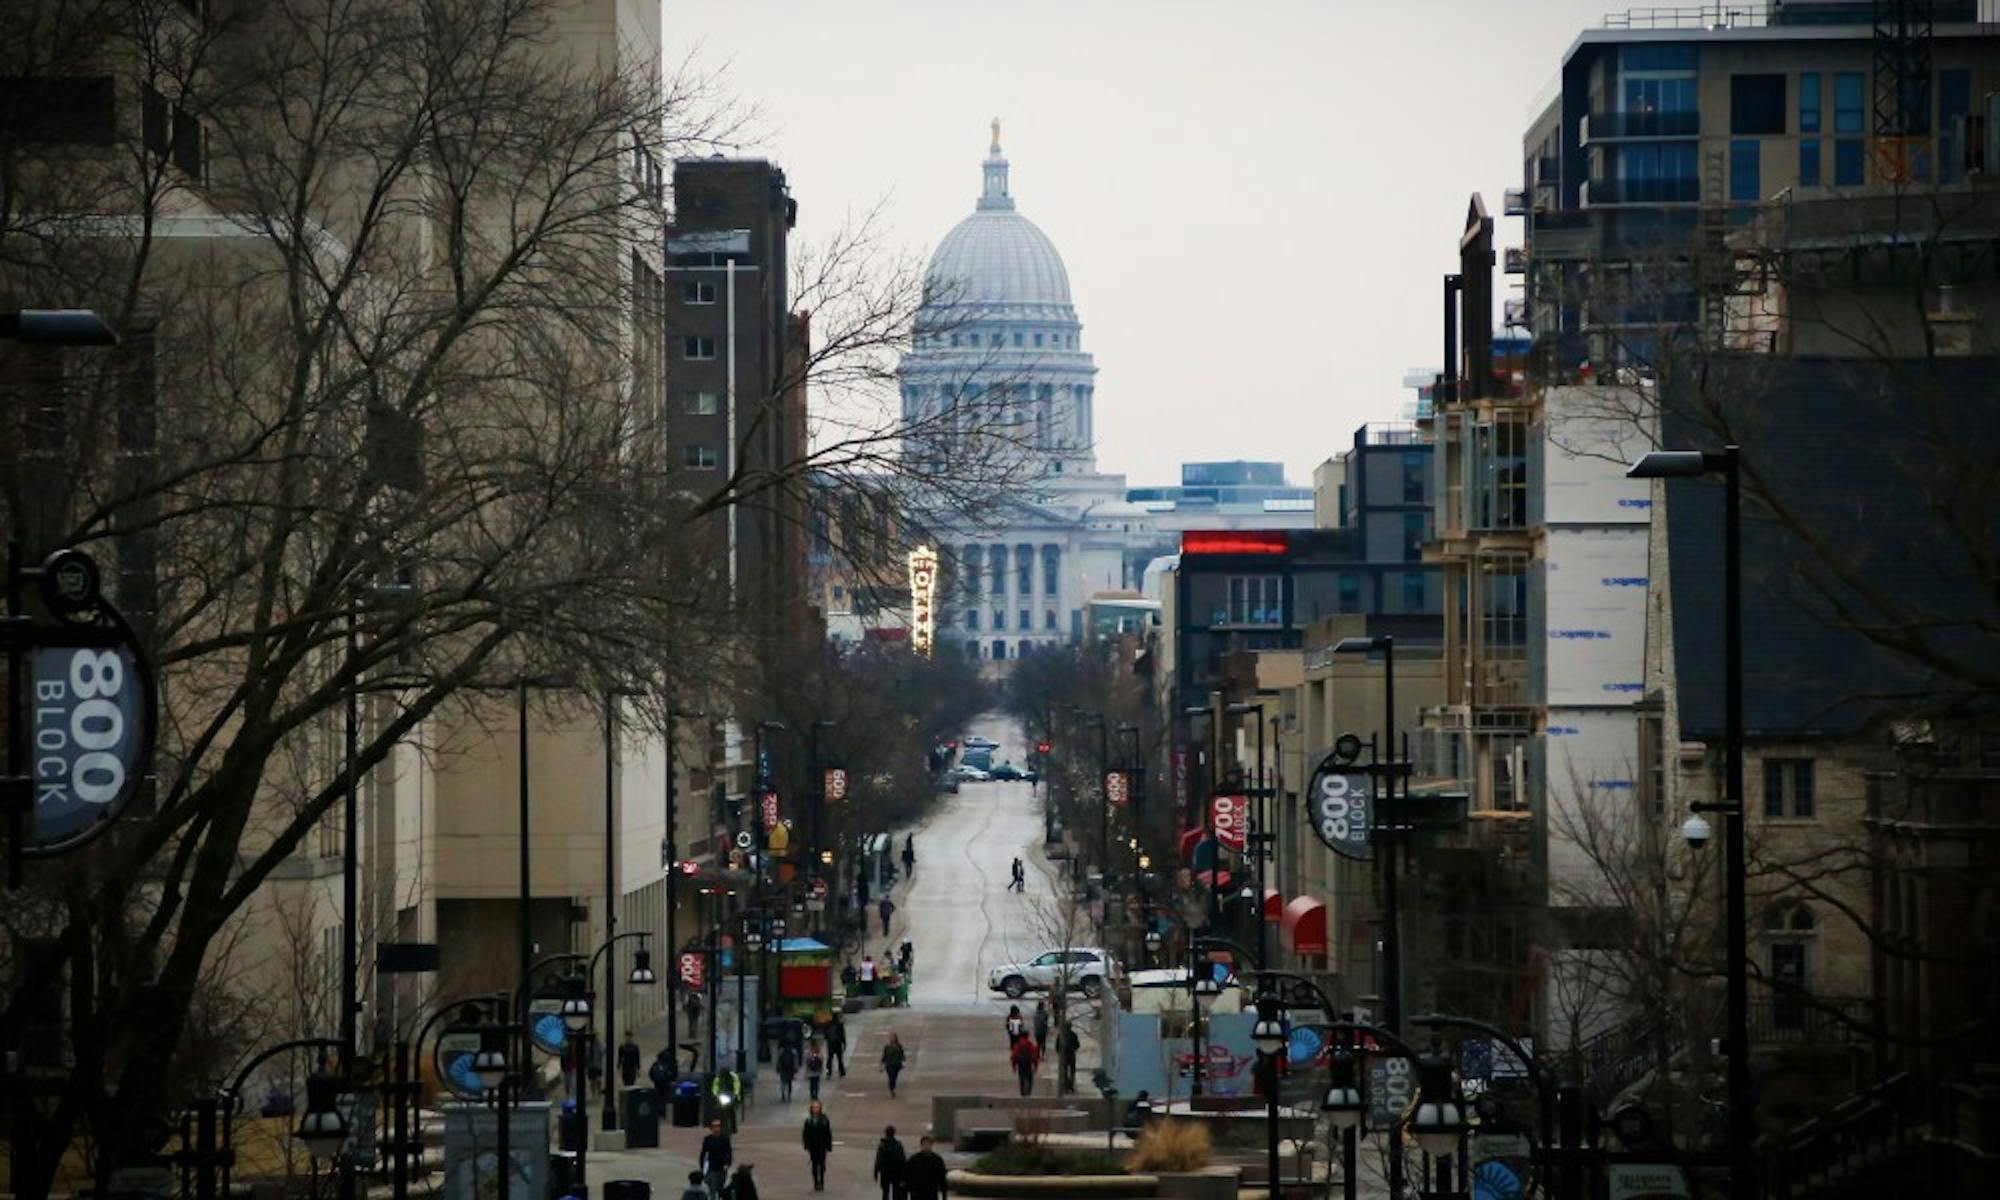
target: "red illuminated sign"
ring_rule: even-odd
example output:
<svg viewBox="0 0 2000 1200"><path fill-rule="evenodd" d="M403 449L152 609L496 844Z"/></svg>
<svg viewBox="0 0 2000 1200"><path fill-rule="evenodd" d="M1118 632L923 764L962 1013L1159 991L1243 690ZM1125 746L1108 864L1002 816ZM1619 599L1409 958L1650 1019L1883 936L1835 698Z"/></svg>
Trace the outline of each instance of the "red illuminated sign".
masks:
<svg viewBox="0 0 2000 1200"><path fill-rule="evenodd" d="M1289 548L1287 532L1280 530L1258 531L1194 530L1183 532L1181 540L1181 554L1186 555L1215 554L1285 554Z"/></svg>
<svg viewBox="0 0 2000 1200"><path fill-rule="evenodd" d="M691 951L683 951L678 958L678 969L679 977L685 986L694 990L699 990L703 987L705 972L705 959L702 953Z"/></svg>
<svg viewBox="0 0 2000 1200"><path fill-rule="evenodd" d="M680 875L691 877L699 875L700 865L698 860L681 860L677 865Z"/></svg>
<svg viewBox="0 0 2000 1200"><path fill-rule="evenodd" d="M768 831L776 827L780 819L779 798L777 791L765 791L760 794L760 805L764 828Z"/></svg>

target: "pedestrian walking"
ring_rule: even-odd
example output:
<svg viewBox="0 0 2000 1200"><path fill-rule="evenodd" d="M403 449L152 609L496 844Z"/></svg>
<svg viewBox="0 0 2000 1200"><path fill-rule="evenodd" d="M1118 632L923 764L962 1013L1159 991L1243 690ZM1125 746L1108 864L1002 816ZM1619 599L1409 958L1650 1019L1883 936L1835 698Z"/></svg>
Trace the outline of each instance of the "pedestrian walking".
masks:
<svg viewBox="0 0 2000 1200"><path fill-rule="evenodd" d="M881 922L883 936L889 936L891 917L897 907L888 895L884 895L877 906Z"/></svg>
<svg viewBox="0 0 2000 1200"><path fill-rule="evenodd" d="M1025 868L1021 859L1015 857L1011 863L1009 891L1025 892Z"/></svg>
<svg viewBox="0 0 2000 1200"><path fill-rule="evenodd" d="M628 1030L617 1051L616 1059L618 1071L623 1084L626 1088L635 1087L641 1064L641 1050L632 1032Z"/></svg>
<svg viewBox="0 0 2000 1200"><path fill-rule="evenodd" d="M1004 1023L1007 1045L1010 1054L1018 1041L1026 1035L1027 1027L1018 1004L1010 1004Z"/></svg>
<svg viewBox="0 0 2000 1200"><path fill-rule="evenodd" d="M904 1179L907 1158L904 1146L897 1140L894 1126L887 1126L877 1148L873 1169L874 1177L880 1183L882 1200L905 1200Z"/></svg>
<svg viewBox="0 0 2000 1200"><path fill-rule="evenodd" d="M820 1091L825 1062L824 1057L816 1044L808 1049L805 1062L805 1069L810 1099L817 1102L820 1098Z"/></svg>
<svg viewBox="0 0 2000 1200"><path fill-rule="evenodd" d="M1038 1053L1045 1054L1048 1035L1050 1027L1050 1012L1046 1001L1037 999L1032 1021L1033 1035Z"/></svg>
<svg viewBox="0 0 2000 1200"><path fill-rule="evenodd" d="M906 1053L896 1032L889 1032L881 1056L881 1065L886 1075L891 1098L895 1098L898 1078L906 1063Z"/></svg>
<svg viewBox="0 0 2000 1200"><path fill-rule="evenodd" d="M897 957L897 974L907 977L910 972L913 961L913 945L910 941L906 940L900 944Z"/></svg>
<svg viewBox="0 0 2000 1200"><path fill-rule="evenodd" d="M816 1099L811 1105L802 1130L802 1144L808 1156L815 1191L825 1191L826 1160L833 1146L833 1135L829 1120L825 1115L821 1104Z"/></svg>
<svg viewBox="0 0 2000 1200"><path fill-rule="evenodd" d="M710 1082L710 1093L720 1120L725 1123L729 1132L733 1133L737 1127L738 1115L743 1091L741 1079L734 1070L726 1067L714 1073Z"/></svg>
<svg viewBox="0 0 2000 1200"><path fill-rule="evenodd" d="M871 954L865 954L857 973L862 995L874 996L877 992L878 966ZM884 905L889 902L885 898Z"/></svg>
<svg viewBox="0 0 2000 1200"><path fill-rule="evenodd" d="M826 1034L829 1070L843 1078L847 1075L846 1060L847 1037L843 1019L839 1014L834 1014Z"/></svg>
<svg viewBox="0 0 2000 1200"><path fill-rule="evenodd" d="M704 1138L699 1149L698 1162L702 1178L709 1191L709 1200L715 1200L722 1195L728 1178L728 1171L733 1162L733 1146L730 1136L723 1131L723 1123L719 1117L709 1121L709 1132Z"/></svg>
<svg viewBox="0 0 2000 1200"><path fill-rule="evenodd" d="M647 1072L655 1093L655 1112L665 1112L671 1086L674 1080L675 1072L671 1048L661 1048Z"/></svg>
<svg viewBox="0 0 2000 1200"><path fill-rule="evenodd" d="M775 1064L780 1084L780 1101L788 1104L791 1098L794 1082L800 1064L797 1052L788 1042L780 1048Z"/></svg>
<svg viewBox="0 0 2000 1200"><path fill-rule="evenodd" d="M915 859L912 835L907 835L901 854L901 858L905 876L912 878Z"/></svg>
<svg viewBox="0 0 2000 1200"><path fill-rule="evenodd" d="M1042 1056L1033 1039L1024 1036L1014 1042L1010 1057L1019 1085L1021 1096L1026 1097L1033 1095L1035 1074Z"/></svg>
<svg viewBox="0 0 2000 1200"><path fill-rule="evenodd" d="M679 1200L710 1200L705 1184L703 1172L698 1169L689 1171L688 1179L689 1181Z"/></svg>
<svg viewBox="0 0 2000 1200"><path fill-rule="evenodd" d="M935 1151L933 1138L927 1135L920 1138L920 1150L909 1157L905 1165L904 1177L909 1200L947 1200L947 1169L943 1160Z"/></svg>
<svg viewBox="0 0 2000 1200"><path fill-rule="evenodd" d="M747 1163L736 1168L734 1172L728 1188L728 1200L759 1200L759 1194L752 1174L754 1165Z"/></svg>

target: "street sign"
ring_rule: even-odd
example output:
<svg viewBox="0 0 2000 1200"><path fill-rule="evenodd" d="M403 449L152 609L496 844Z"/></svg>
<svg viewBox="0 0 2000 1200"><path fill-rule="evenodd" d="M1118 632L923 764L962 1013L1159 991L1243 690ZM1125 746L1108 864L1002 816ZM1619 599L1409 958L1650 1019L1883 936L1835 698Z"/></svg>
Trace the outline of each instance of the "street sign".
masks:
<svg viewBox="0 0 2000 1200"><path fill-rule="evenodd" d="M88 839L121 814L143 782L151 747L154 720L153 687L144 662L121 623L118 637L80 637L62 630L51 631L53 644L38 645L30 652L26 695L17 699L28 718L34 802L22 851L30 855L54 855ZM67 644L64 637L94 644Z"/></svg>
<svg viewBox="0 0 2000 1200"><path fill-rule="evenodd" d="M1367 860L1372 858L1371 838L1374 809L1371 777L1365 773L1343 770L1338 754L1331 754L1322 760L1311 779L1307 793L1310 819L1316 835L1327 848L1348 859Z"/></svg>
<svg viewBox="0 0 2000 1200"><path fill-rule="evenodd" d="M1173 748L1172 757L1172 777L1175 813L1184 813L1188 811L1190 779L1190 752L1185 746Z"/></svg>
<svg viewBox="0 0 2000 1200"><path fill-rule="evenodd" d="M1244 795L1221 794L1211 798L1211 825L1217 842L1230 851L1240 853L1246 849L1249 819L1249 798Z"/></svg>
<svg viewBox="0 0 2000 1200"><path fill-rule="evenodd" d="M1369 1130L1388 1130L1401 1123L1416 1099L1416 1082L1412 1077L1410 1061L1400 1055L1386 1054L1369 1054L1365 1056L1367 1088L1367 1118L1364 1127Z"/></svg>
<svg viewBox="0 0 2000 1200"><path fill-rule="evenodd" d="M682 951L678 957L678 975L683 985L692 990L698 991L703 987L705 979L705 956L699 951Z"/></svg>
<svg viewBox="0 0 2000 1200"><path fill-rule="evenodd" d="M700 863L696 860L689 859L680 861L677 865L678 873L686 877L693 877L699 875Z"/></svg>
<svg viewBox="0 0 2000 1200"><path fill-rule="evenodd" d="M843 801L847 795L848 778L845 768L830 768L825 771L824 792L829 802Z"/></svg>
<svg viewBox="0 0 2000 1200"><path fill-rule="evenodd" d="M747 831L740 831L735 836L735 844L738 849L743 850L749 849L754 843L754 837Z"/></svg>
<svg viewBox="0 0 2000 1200"><path fill-rule="evenodd" d="M1104 790L1107 802L1112 805L1122 807L1129 802L1129 776L1120 770L1106 773L1104 781Z"/></svg>
<svg viewBox="0 0 2000 1200"><path fill-rule="evenodd" d="M454 1095L463 1100L476 1101L485 1097L485 1088L472 1068L474 1058L480 1047L480 1035L475 1031L461 1030L441 1034L436 1041L434 1051L434 1066L436 1075Z"/></svg>

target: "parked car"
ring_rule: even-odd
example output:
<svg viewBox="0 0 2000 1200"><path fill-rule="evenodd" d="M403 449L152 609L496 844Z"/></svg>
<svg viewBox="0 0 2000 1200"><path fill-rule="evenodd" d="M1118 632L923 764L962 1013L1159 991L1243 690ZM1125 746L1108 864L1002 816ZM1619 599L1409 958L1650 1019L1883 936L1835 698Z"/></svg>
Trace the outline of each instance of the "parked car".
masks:
<svg viewBox="0 0 2000 1200"><path fill-rule="evenodd" d="M989 971L989 989L1003 993L1012 999L1018 999L1029 991L1080 990L1088 998L1097 999L1106 983L1117 979L1119 967L1104 950L1096 948L1072 948L1046 952L1026 962L1003 964Z"/></svg>
<svg viewBox="0 0 2000 1200"><path fill-rule="evenodd" d="M991 777L987 772L975 766L967 764L961 764L953 770L954 777L962 781L988 781Z"/></svg>
<svg viewBox="0 0 2000 1200"><path fill-rule="evenodd" d="M963 745L971 750L980 748L991 749L997 748L998 743L991 739L978 735L969 735L963 739Z"/></svg>
<svg viewBox="0 0 2000 1200"><path fill-rule="evenodd" d="M1004 762L988 770L990 778L997 781L1019 781L1024 778L1024 774L1021 770L1010 763Z"/></svg>

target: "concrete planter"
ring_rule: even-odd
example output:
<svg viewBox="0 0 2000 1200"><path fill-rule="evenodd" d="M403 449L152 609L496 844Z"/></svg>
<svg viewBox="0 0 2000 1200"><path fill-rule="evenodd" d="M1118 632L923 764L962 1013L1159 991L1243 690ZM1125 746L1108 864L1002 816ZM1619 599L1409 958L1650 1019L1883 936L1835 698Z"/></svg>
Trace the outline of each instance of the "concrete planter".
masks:
<svg viewBox="0 0 2000 1200"><path fill-rule="evenodd" d="M1053 1176L1010 1176L977 1174L964 1171L951 1171L948 1176L950 1193L957 1196L988 1198L1041 1198L1045 1200L1074 1200L1119 1197L1152 1197L1161 1195L1159 1177L1151 1175Z"/></svg>
<svg viewBox="0 0 2000 1200"><path fill-rule="evenodd" d="M1173 1197L1182 1200L1235 1200L1239 1190L1241 1171L1235 1167L1212 1166L1198 1171L1186 1172L1156 1172L1160 1187L1155 1195L1162 1197Z"/></svg>

